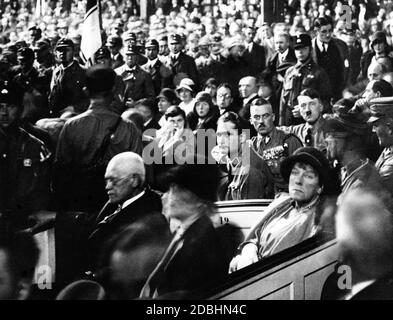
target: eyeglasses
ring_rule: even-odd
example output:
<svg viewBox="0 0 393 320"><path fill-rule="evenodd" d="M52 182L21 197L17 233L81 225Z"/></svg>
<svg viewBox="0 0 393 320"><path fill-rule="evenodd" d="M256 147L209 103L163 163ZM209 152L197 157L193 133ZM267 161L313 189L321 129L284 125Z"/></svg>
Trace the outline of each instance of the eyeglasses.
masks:
<svg viewBox="0 0 393 320"><path fill-rule="evenodd" d="M119 178L105 178L105 184L111 183L113 186L117 186L121 184L122 180L123 182L124 180L129 178L131 176L125 176L127 177Z"/></svg>
<svg viewBox="0 0 393 320"><path fill-rule="evenodd" d="M229 99L232 98L231 95L217 95L217 98Z"/></svg>

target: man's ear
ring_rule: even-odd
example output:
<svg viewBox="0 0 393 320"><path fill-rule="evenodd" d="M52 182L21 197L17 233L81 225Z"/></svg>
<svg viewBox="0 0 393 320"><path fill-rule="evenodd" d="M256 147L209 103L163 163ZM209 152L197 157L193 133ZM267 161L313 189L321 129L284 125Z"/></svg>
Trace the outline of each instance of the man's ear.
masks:
<svg viewBox="0 0 393 320"><path fill-rule="evenodd" d="M30 293L31 289L31 282L30 280L26 278L23 278L19 280L17 284L17 292L16 299L19 300L26 300L28 297Z"/></svg>
<svg viewBox="0 0 393 320"><path fill-rule="evenodd" d="M239 137L240 141L240 143L241 145L245 143L247 140L247 136L246 132L243 131L240 135Z"/></svg>

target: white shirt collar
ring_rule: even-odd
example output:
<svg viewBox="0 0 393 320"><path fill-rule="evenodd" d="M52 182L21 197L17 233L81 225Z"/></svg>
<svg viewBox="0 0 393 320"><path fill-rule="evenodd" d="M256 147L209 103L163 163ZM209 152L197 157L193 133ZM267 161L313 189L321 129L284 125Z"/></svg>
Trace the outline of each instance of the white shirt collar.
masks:
<svg viewBox="0 0 393 320"><path fill-rule="evenodd" d="M155 67L154 66L158 60L158 58L157 58L153 60L149 60L149 64L151 67Z"/></svg>
<svg viewBox="0 0 393 320"><path fill-rule="evenodd" d="M145 190L142 191L142 192L135 196L127 200L123 203L121 208L122 210L124 209L131 204L140 198L145 194Z"/></svg>
<svg viewBox="0 0 393 320"><path fill-rule="evenodd" d="M317 37L316 39L316 43L320 51L323 52L323 49L324 43L326 47L326 50L328 50L328 47L329 45L330 44L321 42Z"/></svg>
<svg viewBox="0 0 393 320"><path fill-rule="evenodd" d="M345 296L345 300L349 300L358 293L364 289L369 286L377 280L374 279L372 280L371 280L360 282L354 285L353 286L350 293Z"/></svg>
<svg viewBox="0 0 393 320"><path fill-rule="evenodd" d="M288 48L282 53L279 52L278 55L279 53L279 60L282 61L287 57L289 50L289 48Z"/></svg>
<svg viewBox="0 0 393 320"><path fill-rule="evenodd" d="M170 56L175 59L178 59L180 54L180 52L176 53L178 54L171 54Z"/></svg>

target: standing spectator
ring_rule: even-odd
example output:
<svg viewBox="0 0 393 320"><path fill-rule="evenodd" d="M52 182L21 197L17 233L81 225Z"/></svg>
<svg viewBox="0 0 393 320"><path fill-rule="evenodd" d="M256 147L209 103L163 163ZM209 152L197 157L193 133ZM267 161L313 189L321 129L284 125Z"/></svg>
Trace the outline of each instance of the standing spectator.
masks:
<svg viewBox="0 0 393 320"><path fill-rule="evenodd" d="M330 100L332 97L332 93L328 76L325 71L314 62L312 58L312 44L310 36L306 34L302 34L298 36L297 35L294 47L297 60L296 65L288 69L285 75L280 104L280 116L279 125L288 125L303 122L300 120L295 118L294 109L297 104L297 98L302 90L309 88L317 90L323 102L324 110L326 112L330 111Z"/></svg>
<svg viewBox="0 0 393 320"><path fill-rule="evenodd" d="M1 105L0 114L0 151L2 155L0 162L0 212L19 225L25 223L28 216L41 210L45 210L49 209L49 203L50 191L49 187L50 179L50 163L51 153L42 141L38 139L21 128L21 116L23 112L23 89L11 82L2 82L0 93Z"/></svg>
<svg viewBox="0 0 393 320"><path fill-rule="evenodd" d="M148 72L145 71L139 66L138 61L141 56L138 49L136 45L130 45L127 50L126 55L126 64L120 67L115 70L117 74L121 76L126 86L125 90L124 97L127 107L132 107L137 100L144 98L151 98L155 97L154 88L151 76Z"/></svg>
<svg viewBox="0 0 393 320"><path fill-rule="evenodd" d="M254 41L256 34L256 28L250 26L245 29L245 45L246 49L244 53L244 57L246 61L250 68L249 76L257 76L265 68L266 64L266 60L265 51L263 47L258 44Z"/></svg>
<svg viewBox="0 0 393 320"><path fill-rule="evenodd" d="M116 74L112 69L103 65L95 65L87 71L87 87L90 97L90 103L89 110L67 121L60 134L56 153L55 166L55 186L60 208L91 211L98 210L103 204L106 198L103 178L105 166L114 155L126 151L131 151L141 154L142 150L141 136L133 123L121 120L120 116L113 111L111 107L114 98L112 93Z"/></svg>
<svg viewBox="0 0 393 320"><path fill-rule="evenodd" d="M152 78L155 91L155 94L158 95L161 89L169 87L171 84L170 78L171 74L171 70L166 66L164 64L158 57L158 43L155 39L151 39L146 42L145 46L146 50L146 55L149 61L141 67L150 74Z"/></svg>
<svg viewBox="0 0 393 320"><path fill-rule="evenodd" d="M258 90L257 81L256 77L249 76L242 78L239 82L239 93L240 97L242 100L242 107L239 112L239 114L245 121L249 121L250 117L250 107L253 101L257 99L258 99Z"/></svg>
<svg viewBox="0 0 393 320"><path fill-rule="evenodd" d="M62 38L57 42L55 51L56 57L59 64L53 72L50 88L51 89L49 97L49 112L52 117L58 117L66 107L72 106L74 110L79 113L85 111L88 105L88 100L83 91L83 89L86 85L86 70L80 66L78 62L74 58L74 44L71 39Z"/></svg>
<svg viewBox="0 0 393 320"><path fill-rule="evenodd" d="M108 37L106 45L109 49L111 54L111 66L114 70L115 69L125 64L124 59L120 51L123 45L121 37L116 35L113 35Z"/></svg>
<svg viewBox="0 0 393 320"><path fill-rule="evenodd" d="M169 38L169 46L170 54L167 59L166 64L172 71L173 81L173 86L177 86L183 78L189 78L193 81L197 88L199 87L199 76L194 59L181 51L182 47L180 35L176 34L171 34Z"/></svg>
<svg viewBox="0 0 393 320"><path fill-rule="evenodd" d="M313 59L318 66L324 69L328 76L330 85L332 89L333 97L335 101L341 98L343 90L345 86L345 75L346 67L340 53L339 47L337 46L335 41L332 37L333 27L333 21L328 17L321 17L316 20L314 24L317 36L313 41L313 51L312 55Z"/></svg>

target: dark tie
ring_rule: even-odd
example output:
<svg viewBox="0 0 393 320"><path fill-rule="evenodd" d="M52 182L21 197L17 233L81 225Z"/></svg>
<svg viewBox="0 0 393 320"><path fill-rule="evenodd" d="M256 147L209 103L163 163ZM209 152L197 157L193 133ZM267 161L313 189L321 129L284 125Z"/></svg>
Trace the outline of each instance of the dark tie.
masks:
<svg viewBox="0 0 393 320"><path fill-rule="evenodd" d="M119 204L116 210L111 214L107 216L101 221L98 224L98 226L100 226L108 223L112 221L115 216L121 211L122 207L123 206Z"/></svg>
<svg viewBox="0 0 393 320"><path fill-rule="evenodd" d="M154 270L151 273L142 289L139 298L155 298L157 295L157 290L156 290L159 285L161 279L166 268L177 252L182 246L184 241L183 237L184 231L180 226L176 231L172 240L161 259Z"/></svg>

